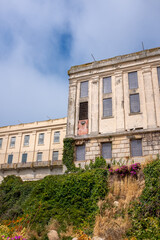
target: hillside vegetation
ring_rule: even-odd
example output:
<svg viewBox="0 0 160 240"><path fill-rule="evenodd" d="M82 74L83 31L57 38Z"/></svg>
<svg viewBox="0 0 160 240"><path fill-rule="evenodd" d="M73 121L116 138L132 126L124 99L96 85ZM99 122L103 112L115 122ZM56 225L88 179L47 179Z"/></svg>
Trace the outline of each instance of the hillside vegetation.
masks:
<svg viewBox="0 0 160 240"><path fill-rule="evenodd" d="M158 159L148 164L135 176L131 173L134 171L127 172L125 167L115 171L99 168L95 169L91 163L92 169L68 174L61 176L48 176L41 180L32 182L23 182L19 177L11 176L6 177L0 186L0 234L6 231L11 236L15 231L19 232L23 230L29 234L27 239L36 240L48 240L47 231L50 229L56 229L61 237L68 240L81 230L86 232L85 239L89 236L98 236L103 238L112 240L116 239L153 240L160 239L159 233L160 225L160 160ZM83 235L82 233L81 240L83 240ZM7 225L7 229L3 228ZM98 164L96 167L100 167Z"/></svg>

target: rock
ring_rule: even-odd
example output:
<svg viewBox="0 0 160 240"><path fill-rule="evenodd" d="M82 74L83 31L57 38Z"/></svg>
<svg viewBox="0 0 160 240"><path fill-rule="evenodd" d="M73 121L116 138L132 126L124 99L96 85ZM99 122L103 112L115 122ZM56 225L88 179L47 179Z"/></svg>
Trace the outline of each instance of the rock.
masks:
<svg viewBox="0 0 160 240"><path fill-rule="evenodd" d="M91 239L94 240L105 240L103 238L96 236L95 236Z"/></svg>
<svg viewBox="0 0 160 240"><path fill-rule="evenodd" d="M59 237L57 231L53 230L50 230L47 235L48 235L48 239L51 240L59 240Z"/></svg>
<svg viewBox="0 0 160 240"><path fill-rule="evenodd" d="M119 203L118 201L114 201L114 203L113 203L115 207L118 207Z"/></svg>

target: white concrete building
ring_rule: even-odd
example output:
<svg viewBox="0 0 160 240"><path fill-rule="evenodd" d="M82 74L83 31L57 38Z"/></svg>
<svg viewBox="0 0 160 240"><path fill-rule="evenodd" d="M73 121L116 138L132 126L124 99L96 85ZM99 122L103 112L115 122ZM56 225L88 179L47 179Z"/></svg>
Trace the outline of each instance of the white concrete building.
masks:
<svg viewBox="0 0 160 240"><path fill-rule="evenodd" d="M84 163L90 160L94 160L96 156L102 156L108 161L115 159L116 161L132 159L135 161L141 161L150 155L155 156L160 153L160 48L156 48L125 55L72 67L68 72L69 76L69 98L68 109L67 132L67 137L71 137L76 140L75 159L75 163Z"/></svg>
<svg viewBox="0 0 160 240"><path fill-rule="evenodd" d="M0 182L6 175L15 175L19 176L24 180L34 180L42 178L47 175L63 174L62 154L63 156L63 140L66 134L66 125L67 121L66 117L61 119L57 119L45 121L23 124L16 125L4 127L0 127Z"/></svg>

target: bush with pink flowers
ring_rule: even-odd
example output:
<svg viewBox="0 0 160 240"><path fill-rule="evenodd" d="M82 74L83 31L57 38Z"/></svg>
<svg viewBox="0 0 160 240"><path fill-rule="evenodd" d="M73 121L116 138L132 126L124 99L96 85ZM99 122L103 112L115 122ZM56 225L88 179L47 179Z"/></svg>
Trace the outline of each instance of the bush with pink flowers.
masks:
<svg viewBox="0 0 160 240"><path fill-rule="evenodd" d="M137 175L139 171L141 168L141 167L140 163L136 163L129 166L125 165L124 165L114 170L115 169L111 168L109 170L110 174L115 174L121 177L125 177L125 176L129 175L137 177Z"/></svg>

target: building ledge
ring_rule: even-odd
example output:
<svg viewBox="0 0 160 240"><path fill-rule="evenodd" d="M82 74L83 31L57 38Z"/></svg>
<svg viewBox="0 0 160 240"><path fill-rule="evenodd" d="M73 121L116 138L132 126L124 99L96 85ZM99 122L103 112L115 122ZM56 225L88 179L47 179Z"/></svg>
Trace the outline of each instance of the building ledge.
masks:
<svg viewBox="0 0 160 240"><path fill-rule="evenodd" d="M56 168L58 166L62 167L63 165L62 161L58 160L56 161L50 161L34 162L20 163L4 164L0 164L0 171L16 170L27 169L44 168Z"/></svg>
<svg viewBox="0 0 160 240"><path fill-rule="evenodd" d="M96 138L100 138L105 137L109 138L119 136L128 136L136 134L150 133L155 132L160 132L160 127L156 127L158 128L151 128L145 129L141 128L133 129L129 129L124 131L114 132L107 133L91 134L83 135L79 136L67 135L66 138L72 138L76 140L82 140L82 139L86 140Z"/></svg>

